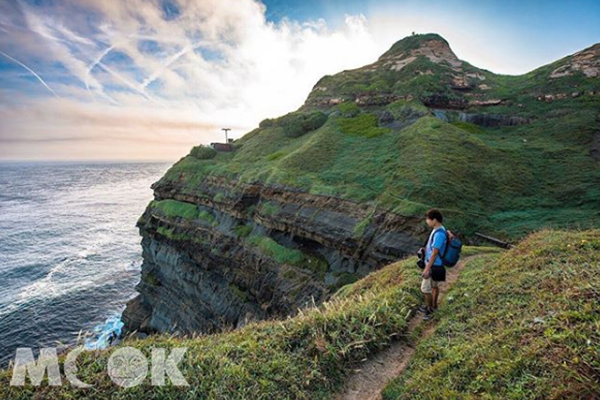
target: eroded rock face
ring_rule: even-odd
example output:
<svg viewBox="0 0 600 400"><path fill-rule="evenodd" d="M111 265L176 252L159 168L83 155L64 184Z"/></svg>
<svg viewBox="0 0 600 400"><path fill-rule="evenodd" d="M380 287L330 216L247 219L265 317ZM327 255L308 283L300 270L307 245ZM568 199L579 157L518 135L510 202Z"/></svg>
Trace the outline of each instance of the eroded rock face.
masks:
<svg viewBox="0 0 600 400"><path fill-rule="evenodd" d="M549 78L559 78L565 76L571 75L576 71L581 71L587 78L594 78L600 76L600 44L596 44L588 48L578 52L573 55L570 61L552 71Z"/></svg>
<svg viewBox="0 0 600 400"><path fill-rule="evenodd" d="M481 113L459 113L459 121L473 123L477 125L489 127L502 126L513 126L525 124L532 122L528 119L523 117L517 116L511 116L495 114Z"/></svg>
<svg viewBox="0 0 600 400"><path fill-rule="evenodd" d="M252 320L293 315L299 308L324 301L337 288L387 264L414 252L426 234L422 221L375 209L368 205L326 196L318 196L283 187L264 186L260 184L241 184L218 178L207 178L193 193L185 192L183 185L173 184L154 186L155 200L171 199L195 205L210 218L190 220L168 217L149 207L138 221L143 247L142 280L136 288L141 295L129 302L123 316L126 331L197 333L213 332L229 327L239 327ZM282 262L248 238L263 237L288 249L300 251L307 256L304 264ZM247 237L240 237L236 227L245 226L249 233Z"/></svg>
<svg viewBox="0 0 600 400"><path fill-rule="evenodd" d="M600 161L600 127L599 125L599 129L595 132L593 136L591 149L590 152L590 156L595 160Z"/></svg>

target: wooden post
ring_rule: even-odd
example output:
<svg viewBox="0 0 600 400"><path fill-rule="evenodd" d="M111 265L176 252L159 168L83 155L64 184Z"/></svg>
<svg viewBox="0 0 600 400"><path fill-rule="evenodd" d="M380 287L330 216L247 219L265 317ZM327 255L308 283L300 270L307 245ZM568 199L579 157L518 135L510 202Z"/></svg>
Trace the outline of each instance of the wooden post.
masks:
<svg viewBox="0 0 600 400"><path fill-rule="evenodd" d="M228 135L227 137L228 131L232 130L229 128L222 128L223 131L225 131L225 143L228 143Z"/></svg>
<svg viewBox="0 0 600 400"><path fill-rule="evenodd" d="M475 235L493 243L499 246L505 248L509 248L513 246L509 243L501 240L475 231Z"/></svg>

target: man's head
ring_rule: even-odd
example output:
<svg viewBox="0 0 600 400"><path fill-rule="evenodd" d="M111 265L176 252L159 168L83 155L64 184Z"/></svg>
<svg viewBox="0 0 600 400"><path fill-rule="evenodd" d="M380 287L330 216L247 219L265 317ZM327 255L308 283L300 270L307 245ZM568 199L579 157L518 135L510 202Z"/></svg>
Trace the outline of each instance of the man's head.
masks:
<svg viewBox="0 0 600 400"><path fill-rule="evenodd" d="M425 214L426 222L428 226L433 228L437 225L442 223L443 221L443 217L440 211L436 209L429 209Z"/></svg>

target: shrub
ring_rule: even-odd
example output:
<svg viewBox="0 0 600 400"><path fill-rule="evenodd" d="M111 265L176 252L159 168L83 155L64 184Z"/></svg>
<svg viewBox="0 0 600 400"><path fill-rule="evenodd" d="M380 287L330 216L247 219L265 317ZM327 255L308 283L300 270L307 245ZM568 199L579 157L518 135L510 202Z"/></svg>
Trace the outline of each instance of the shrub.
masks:
<svg viewBox="0 0 600 400"><path fill-rule="evenodd" d="M205 160L214 158L216 156L217 152L213 149L207 146L201 145L197 146L194 146L191 151L190 155L198 159Z"/></svg>
<svg viewBox="0 0 600 400"><path fill-rule="evenodd" d="M284 135L291 138L296 138L321 127L327 120L327 115L320 111L316 111L308 114L304 113L296 113L296 112L285 115L278 120L278 124L283 128Z"/></svg>
<svg viewBox="0 0 600 400"><path fill-rule="evenodd" d="M259 127L262 128L270 127L274 125L276 119L268 118L263 120L259 123Z"/></svg>

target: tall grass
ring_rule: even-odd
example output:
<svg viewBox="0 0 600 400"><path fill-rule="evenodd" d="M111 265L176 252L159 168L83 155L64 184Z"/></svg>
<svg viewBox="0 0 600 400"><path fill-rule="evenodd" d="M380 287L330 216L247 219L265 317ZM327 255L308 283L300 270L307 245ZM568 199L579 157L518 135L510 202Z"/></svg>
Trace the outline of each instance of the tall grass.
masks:
<svg viewBox="0 0 600 400"><path fill-rule="evenodd" d="M498 399L594 399L600 394L600 292L600 230L566 231L544 230L530 236L510 251L478 258L469 264L449 294L439 316L440 321L434 334L419 345L406 372L387 386L383 399L463 398Z"/></svg>

